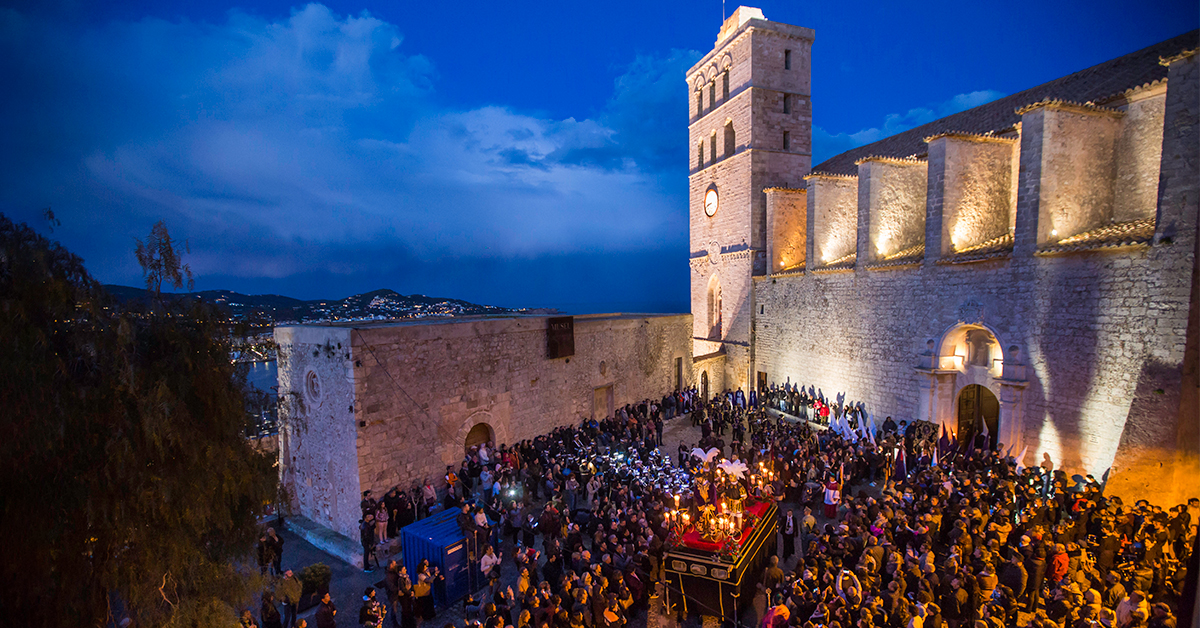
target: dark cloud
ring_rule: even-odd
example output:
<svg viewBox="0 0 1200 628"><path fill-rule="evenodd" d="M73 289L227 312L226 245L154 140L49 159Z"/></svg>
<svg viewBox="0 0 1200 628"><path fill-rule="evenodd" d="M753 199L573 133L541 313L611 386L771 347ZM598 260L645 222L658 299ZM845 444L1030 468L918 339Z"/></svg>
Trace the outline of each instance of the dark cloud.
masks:
<svg viewBox="0 0 1200 628"><path fill-rule="evenodd" d="M64 224L53 235L84 256L93 272L106 282L137 284L141 274L130 251L160 218L191 245L190 260L202 287L283 293L306 297L337 296L382 287L516 306L644 310L687 310L687 91L681 77L701 54L682 50L638 56L618 71L609 99L590 117L556 119L499 105L464 110L439 104L435 62L405 48L401 29L368 13L344 16L312 3L279 20L233 11L221 20L54 21L55 12L27 13L0 8L0 80L9 91L0 102L0 212L36 224L42 208L51 205ZM887 118L881 125L850 134L814 130L815 149L826 156L990 99L995 93L980 92Z"/></svg>
<svg viewBox="0 0 1200 628"><path fill-rule="evenodd" d="M681 74L680 57L639 58L617 82L612 100L596 119L549 119L496 106L463 111L439 106L435 97L435 70L431 61L404 49L400 29L371 15L343 16L312 3L277 21L235 12L219 23L148 19L74 26L0 9L0 51L7 59L0 76L20 96L0 102L0 131L13 140L0 149L0 211L31 221L42 207L52 206L65 224L54 234L83 255L104 281L136 283L140 274L128 251L155 220L165 219L178 237L190 240L192 265L207 287L290 286L323 293L349 283L364 289L422 284L426 292L458 296L466 292L506 295L504 281L520 281L549 290L554 268L538 272L535 260L558 260L557 268L602 269L612 260L668 251L686 259L686 191L682 158L668 183L662 173L677 129L638 129L632 122L672 103L665 77ZM444 273L448 261L473 268L520 268L514 272ZM592 294L591 288L565 283L561 290ZM545 301L534 288L513 293Z"/></svg>

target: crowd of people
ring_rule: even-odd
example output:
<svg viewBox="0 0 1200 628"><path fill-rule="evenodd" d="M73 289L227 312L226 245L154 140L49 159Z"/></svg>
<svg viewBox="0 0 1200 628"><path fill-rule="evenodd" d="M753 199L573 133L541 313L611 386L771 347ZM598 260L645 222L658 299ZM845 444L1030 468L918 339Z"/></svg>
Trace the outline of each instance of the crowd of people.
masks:
<svg viewBox="0 0 1200 628"><path fill-rule="evenodd" d="M730 391L704 400L693 390L627 406L603 421L587 420L511 446L484 444L470 450L462 464L447 469L443 488L431 483L391 491L379 501L363 495L364 568L373 569L371 548L396 536L402 527L440 508L459 510L456 521L476 552L479 588L452 613L463 622L491 628L615 628L652 619L659 625L683 620L681 606L663 606L663 557L679 539L669 530L668 511L700 505L713 494L701 481L723 459L772 470L769 483L730 478L749 499L779 502L782 543L739 621L752 628L992 628L1023 625L1036 627L1168 628L1176 626L1186 561L1194 542L1200 499L1165 510L1142 500L1130 505L1106 496L1095 478L1074 482L1051 464L1028 467L984 439L959 446L927 424L886 421L869 429L861 405L825 402L796 387L748 397ZM358 626L418 628L445 612L444 576L425 561L412 575L394 560L385 567L384 592L365 591ZM717 453L702 460L691 454L691 443L681 444L676 459L661 450L664 422L685 414L701 431L697 447ZM849 418L847 429L829 429L817 422L788 420L766 409L803 407L816 408ZM318 611L317 628L350 624ZM709 615L703 600L689 601L689 612Z"/></svg>

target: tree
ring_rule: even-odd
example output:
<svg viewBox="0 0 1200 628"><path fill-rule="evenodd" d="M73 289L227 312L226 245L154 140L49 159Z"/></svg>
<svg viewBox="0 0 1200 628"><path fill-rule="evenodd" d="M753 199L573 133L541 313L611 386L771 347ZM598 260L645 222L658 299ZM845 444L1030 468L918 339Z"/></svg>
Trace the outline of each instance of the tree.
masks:
<svg viewBox="0 0 1200 628"><path fill-rule="evenodd" d="M182 259L175 249L175 244L170 235L164 221L160 220L154 224L146 241L138 240L134 255L142 267L147 289L151 292L156 300L161 299L161 289L164 279L175 289L182 289L186 285L190 292L194 284L192 273L189 265L182 263ZM190 250L185 240L183 246L185 251Z"/></svg>
<svg viewBox="0 0 1200 628"><path fill-rule="evenodd" d="M256 519L278 493L273 457L253 449L246 440L244 382L229 358L228 334L216 313L199 302L175 303L173 312L121 312L76 256L28 228L0 215L0 398L0 535L7 549L0 564L5 624L27 626L104 626L115 603L127 608L138 626L215 626L237 621L232 609L250 605L255 583L241 570L257 537ZM173 280L183 274L180 261L160 254L172 244L164 237L155 253L155 274Z"/></svg>

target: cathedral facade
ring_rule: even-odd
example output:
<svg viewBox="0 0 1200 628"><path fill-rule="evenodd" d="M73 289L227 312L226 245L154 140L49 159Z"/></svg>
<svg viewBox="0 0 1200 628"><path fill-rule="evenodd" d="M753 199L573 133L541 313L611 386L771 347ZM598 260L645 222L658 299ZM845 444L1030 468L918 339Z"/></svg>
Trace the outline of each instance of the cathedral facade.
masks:
<svg viewBox="0 0 1200 628"><path fill-rule="evenodd" d="M740 7L722 26L715 48L689 71L691 274L695 379L711 391L791 383L863 403L872 415L940 423L966 437L986 429L995 445L1014 454L1027 448L1026 464L1039 464L1045 456L1070 473L1093 473L1117 493L1179 491L1200 484L1200 417L1197 413L1197 217L1200 194L1200 110L1196 31L836 156L811 168L810 30L765 20L760 10Z"/></svg>

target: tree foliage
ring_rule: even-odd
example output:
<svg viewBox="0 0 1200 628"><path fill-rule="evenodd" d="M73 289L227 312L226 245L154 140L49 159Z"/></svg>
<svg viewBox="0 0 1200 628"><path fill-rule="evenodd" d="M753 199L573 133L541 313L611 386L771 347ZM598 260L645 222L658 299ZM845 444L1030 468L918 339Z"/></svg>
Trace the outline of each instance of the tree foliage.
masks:
<svg viewBox="0 0 1200 628"><path fill-rule="evenodd" d="M154 224L146 241L137 240L135 255L143 270L147 289L157 299L161 299L161 288L164 281L176 289L181 289L186 285L190 291L193 285L193 276L189 265L183 263L164 221L160 220ZM188 249L186 240L183 244L184 251Z"/></svg>
<svg viewBox="0 0 1200 628"><path fill-rule="evenodd" d="M137 625L222 625L237 607L250 606L253 583L240 568L257 538L256 519L277 494L273 457L253 449L246 440L244 378L230 361L227 334L214 312L197 302L176 304L176 311L120 312L75 254L0 214L0 415L0 535L6 547L0 578L5 584L5 624L27 626L103 626L115 601L129 609ZM158 255L160 276L174 280L181 264ZM163 242L171 243L163 225Z"/></svg>

